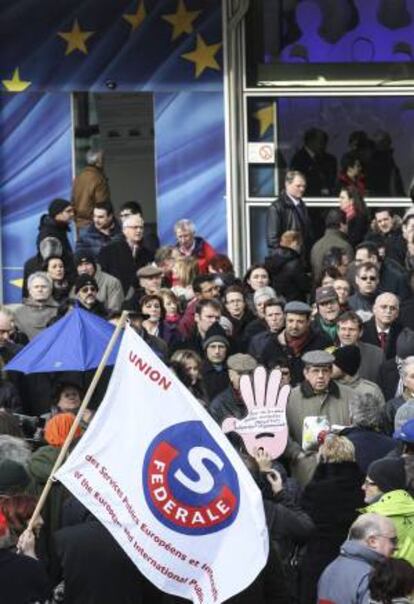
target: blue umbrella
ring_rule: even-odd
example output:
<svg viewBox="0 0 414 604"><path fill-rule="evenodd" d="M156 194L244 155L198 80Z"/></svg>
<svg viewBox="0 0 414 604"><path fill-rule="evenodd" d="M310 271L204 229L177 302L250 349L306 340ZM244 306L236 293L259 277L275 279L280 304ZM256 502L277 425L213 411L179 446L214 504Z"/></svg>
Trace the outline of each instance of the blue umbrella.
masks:
<svg viewBox="0 0 414 604"><path fill-rule="evenodd" d="M115 329L113 325L91 313L76 307L71 311L51 326L40 333L6 365L5 369L28 373L60 372L67 371L85 371L96 368L99 364L110 339ZM119 347L119 342L115 346L108 360L107 365L114 365Z"/></svg>

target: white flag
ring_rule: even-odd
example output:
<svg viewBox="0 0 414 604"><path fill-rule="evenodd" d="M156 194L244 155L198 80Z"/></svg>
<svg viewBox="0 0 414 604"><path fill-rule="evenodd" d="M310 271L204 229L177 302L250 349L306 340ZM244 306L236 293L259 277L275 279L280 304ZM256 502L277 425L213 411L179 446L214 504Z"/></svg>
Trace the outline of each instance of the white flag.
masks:
<svg viewBox="0 0 414 604"><path fill-rule="evenodd" d="M199 604L221 603L251 584L266 563L268 552L268 536L261 495L244 464L218 427L199 403L131 328L126 327L113 374L106 395L89 428L56 476L105 526L142 573L159 588L165 592L187 598Z"/></svg>

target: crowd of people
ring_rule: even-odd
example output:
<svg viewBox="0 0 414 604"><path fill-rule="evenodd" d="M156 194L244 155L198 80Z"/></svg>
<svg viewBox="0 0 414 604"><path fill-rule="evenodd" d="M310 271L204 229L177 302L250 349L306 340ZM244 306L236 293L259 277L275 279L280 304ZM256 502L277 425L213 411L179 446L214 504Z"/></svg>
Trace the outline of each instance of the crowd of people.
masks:
<svg viewBox="0 0 414 604"><path fill-rule="evenodd" d="M188 218L176 221L173 244L161 246L155 233L146 225L140 204L134 201L123 203L117 216L107 196L97 154L94 158L99 197L90 203L92 184L88 181L89 196L81 202L54 199L40 220L35 255L25 263L22 304L0 308L0 358L3 366L40 333L75 307L115 323L126 309L130 325L179 378L220 427L229 418L243 418L248 413L240 391L240 378L252 375L257 366L280 370L282 383L291 386L286 412L289 439L283 455L274 461L260 446L251 457L238 433L227 434L262 492L270 540L270 555L266 567L250 587L231 602L318 604L393 604L410 602L414 592L414 298L414 208L399 216L386 206L369 212L359 189L344 184L337 206L324 213L325 233L316 241L305 202L306 180L302 172L287 171L284 191L269 207L267 225L268 256L241 275L235 274L231 260L197 234L195 226ZM144 578L100 523L61 484L55 483L33 532L25 528L79 408L92 373L68 372L28 375L2 370L0 390L0 601L9 604L52 601L79 604L178 602L176 598L161 593ZM102 399L111 369L82 419L75 440L82 437ZM74 249L68 236L74 220L77 233Z"/></svg>

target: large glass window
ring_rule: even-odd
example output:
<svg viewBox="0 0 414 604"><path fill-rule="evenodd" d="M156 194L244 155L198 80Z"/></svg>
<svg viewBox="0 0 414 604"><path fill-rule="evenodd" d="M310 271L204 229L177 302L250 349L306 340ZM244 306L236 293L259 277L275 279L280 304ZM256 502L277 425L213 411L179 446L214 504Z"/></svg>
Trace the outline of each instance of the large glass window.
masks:
<svg viewBox="0 0 414 604"><path fill-rule="evenodd" d="M414 0L256 0L251 2L246 22L247 73L249 86L321 84L328 84L343 81L383 86L408 83L414 79Z"/></svg>
<svg viewBox="0 0 414 604"><path fill-rule="evenodd" d="M248 143L268 143L272 145L273 157L272 163L248 152L248 199L268 198L277 195L283 184L283 174L288 167L306 173L308 184L306 196L322 199L335 197L341 184L355 184L366 198L387 198L395 200L407 197L414 175L414 97L317 97L287 97L277 98L247 97Z"/></svg>

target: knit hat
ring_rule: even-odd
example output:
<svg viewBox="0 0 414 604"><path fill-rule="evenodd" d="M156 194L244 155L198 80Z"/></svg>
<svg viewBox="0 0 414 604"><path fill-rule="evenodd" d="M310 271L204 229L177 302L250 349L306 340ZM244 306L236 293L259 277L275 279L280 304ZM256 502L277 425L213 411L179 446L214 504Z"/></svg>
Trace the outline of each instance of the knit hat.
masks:
<svg viewBox="0 0 414 604"><path fill-rule="evenodd" d="M406 485L406 478L404 462L402 457L396 458L385 458L374 461L368 466L367 475L378 487L383 493L400 489L405 489Z"/></svg>
<svg viewBox="0 0 414 604"><path fill-rule="evenodd" d="M206 333L205 338L203 342L203 349L206 350L209 345L214 342L220 342L224 344L228 350L229 346L229 342L227 338L224 330L218 322L216 322L210 326Z"/></svg>
<svg viewBox="0 0 414 604"><path fill-rule="evenodd" d="M49 205L48 210L49 215L53 218L60 213L66 209L67 207L72 205L70 201L62 199L57 198L52 201Z"/></svg>
<svg viewBox="0 0 414 604"><path fill-rule="evenodd" d="M28 484L29 484L30 478L23 465L15 461L7 459L0 463L0 495L9 495L24 491Z"/></svg>
<svg viewBox="0 0 414 604"><path fill-rule="evenodd" d="M65 441L68 434L75 419L74 415L70 413L59 413L51 418L46 424L44 431L44 440L50 445L57 447L61 447ZM81 437L82 432L78 426L75 432L75 438Z"/></svg>
<svg viewBox="0 0 414 604"><path fill-rule="evenodd" d="M89 263L93 264L96 269L96 262L95 258L93 254L87 253L81 253L79 252L74 255L74 261L75 267L78 267L80 264L85 263Z"/></svg>
<svg viewBox="0 0 414 604"><path fill-rule="evenodd" d="M98 292L98 286L96 280L92 277L86 274L82 274L77 277L75 283L75 293L78 293L79 290L88 285L93 286Z"/></svg>
<svg viewBox="0 0 414 604"><path fill-rule="evenodd" d="M396 428L396 429L393 435L393 439L408 443L414 443L414 417L402 424L400 428Z"/></svg>
<svg viewBox="0 0 414 604"><path fill-rule="evenodd" d="M396 356L403 360L408 357L414 355L414 331L407 327L404 327L398 336L396 343Z"/></svg>
<svg viewBox="0 0 414 604"><path fill-rule="evenodd" d="M361 353L359 347L355 345L347 345L336 349L333 354L335 359L334 364L340 369L347 375L354 376L358 371L360 366L361 360Z"/></svg>
<svg viewBox="0 0 414 604"><path fill-rule="evenodd" d="M414 399L409 399L398 408L395 415L394 420L394 427L396 431L400 429L404 424L410 420L414 419Z"/></svg>

